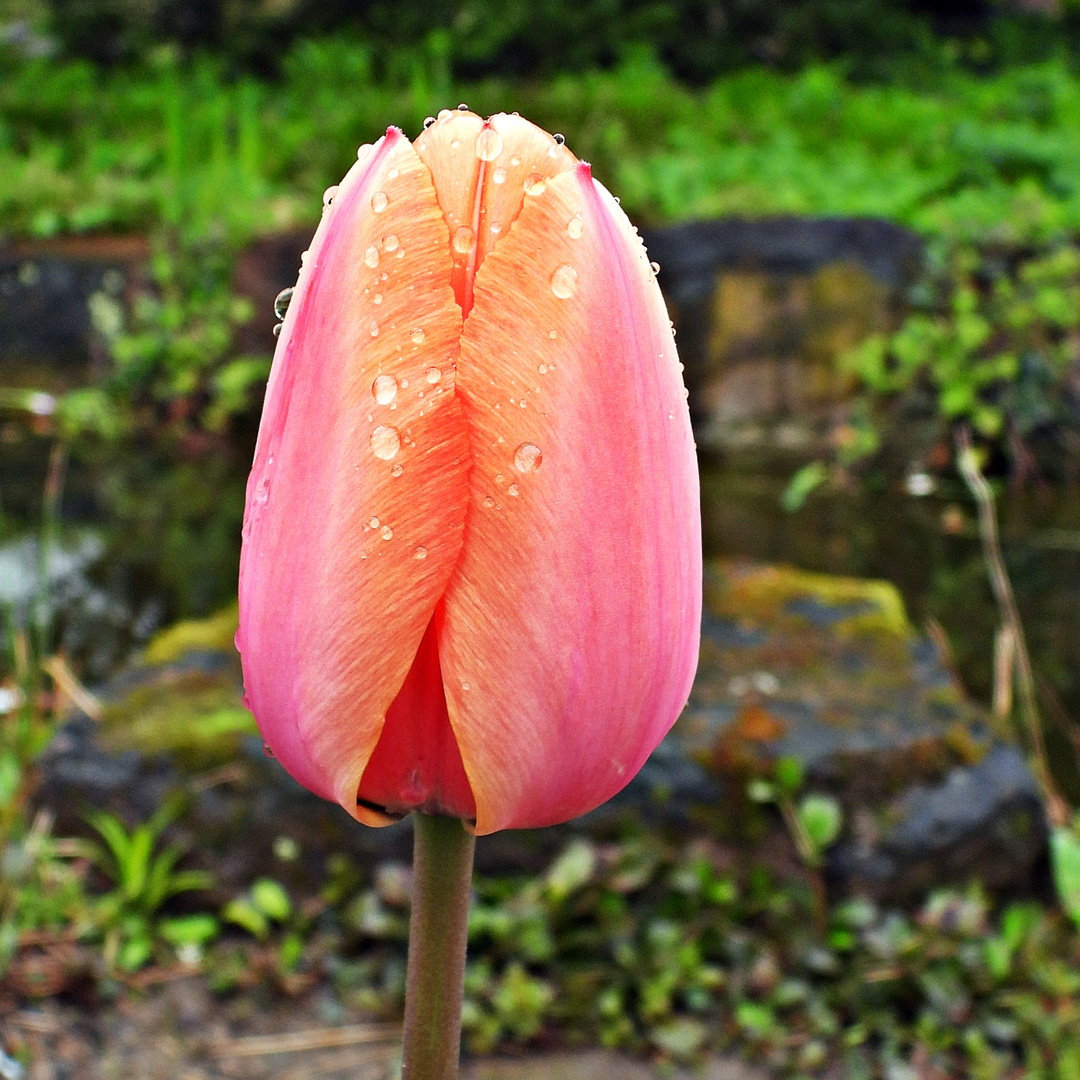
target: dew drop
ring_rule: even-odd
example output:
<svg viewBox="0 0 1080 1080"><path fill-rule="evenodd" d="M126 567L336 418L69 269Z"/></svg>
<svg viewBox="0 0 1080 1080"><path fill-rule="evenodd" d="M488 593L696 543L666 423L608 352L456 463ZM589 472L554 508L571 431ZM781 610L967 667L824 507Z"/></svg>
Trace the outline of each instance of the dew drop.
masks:
<svg viewBox="0 0 1080 1080"><path fill-rule="evenodd" d="M650 263L650 267L654 275L660 272L660 264L654 261Z"/></svg>
<svg viewBox="0 0 1080 1080"><path fill-rule="evenodd" d="M294 292L294 287L289 287L281 291L276 297L274 303L274 312L276 317L280 320L284 319Z"/></svg>
<svg viewBox="0 0 1080 1080"><path fill-rule="evenodd" d="M451 148L456 149L460 147L460 140L454 139L451 143Z"/></svg>
<svg viewBox="0 0 1080 1080"><path fill-rule="evenodd" d="M372 298L374 305L381 305L383 301L383 297L381 293L375 293Z"/></svg>
<svg viewBox="0 0 1080 1080"><path fill-rule="evenodd" d="M393 252L398 249L399 245L398 237L394 234L388 234L383 239L383 247L385 252Z"/></svg>
<svg viewBox="0 0 1080 1080"><path fill-rule="evenodd" d="M459 112L468 112L468 107L466 103L460 103L457 108Z"/></svg>
<svg viewBox="0 0 1080 1080"><path fill-rule="evenodd" d="M577 286L578 274L572 265L565 263L557 267L551 277L551 286L553 294L560 299L568 299L575 293Z"/></svg>
<svg viewBox="0 0 1080 1080"><path fill-rule="evenodd" d="M378 517L373 516L368 523L371 529L375 529L379 527L380 522Z"/></svg>
<svg viewBox="0 0 1080 1080"><path fill-rule="evenodd" d="M460 254L465 255L472 251L475 246L476 239L474 230L468 226L461 226L456 231L453 238L453 244L454 250Z"/></svg>
<svg viewBox="0 0 1080 1080"><path fill-rule="evenodd" d="M372 244L365 252L364 261L369 268L376 268L379 262L379 255L378 248Z"/></svg>
<svg viewBox="0 0 1080 1080"><path fill-rule="evenodd" d="M265 475L258 480L254 495L254 501L257 506L264 506L268 503L270 485L268 479Z"/></svg>
<svg viewBox="0 0 1080 1080"><path fill-rule="evenodd" d="M425 130L429 128L435 124L436 120L434 116L427 116L423 122L423 126Z"/></svg>
<svg viewBox="0 0 1080 1080"><path fill-rule="evenodd" d="M388 197L384 191L376 191L371 199L371 204L372 208L375 213L380 213L386 210L389 202Z"/></svg>
<svg viewBox="0 0 1080 1080"><path fill-rule="evenodd" d="M468 682L461 682L461 689L464 691L469 691L471 687Z"/></svg>
<svg viewBox="0 0 1080 1080"><path fill-rule="evenodd" d="M424 560L427 556L427 549L423 546L418 546L414 552L414 558L417 560Z"/></svg>
<svg viewBox="0 0 1080 1080"><path fill-rule="evenodd" d="M516 155L512 155L510 162L511 166L515 167L520 165L521 161L520 157Z"/></svg>
<svg viewBox="0 0 1080 1080"><path fill-rule="evenodd" d="M395 457L400 448L401 442L398 430L394 427L381 425L373 430L370 441L372 451L376 457L382 460L390 460Z"/></svg>
<svg viewBox="0 0 1080 1080"><path fill-rule="evenodd" d="M357 154L358 159L363 157L366 152L372 148L372 144L366 143L361 145L358 149Z"/></svg>
<svg viewBox="0 0 1080 1080"><path fill-rule="evenodd" d="M272 749L268 743L263 743L263 749L264 755L269 758L274 758L275 755Z"/></svg>
<svg viewBox="0 0 1080 1080"><path fill-rule="evenodd" d="M427 369L425 374L426 380L429 384L434 385L440 382L442 377L441 370L437 367L432 366Z"/></svg>
<svg viewBox="0 0 1080 1080"><path fill-rule="evenodd" d="M278 323L273 326L272 331L273 335L275 338L279 337L282 329L283 323Z"/></svg>
<svg viewBox="0 0 1080 1080"><path fill-rule="evenodd" d="M514 459L515 468L522 473L530 473L539 468L543 459L542 452L536 445L529 443L522 443L515 452Z"/></svg>
<svg viewBox="0 0 1080 1080"><path fill-rule="evenodd" d="M583 223L580 214L576 214L567 224L567 233L570 238L575 240L581 237L583 230Z"/></svg>
<svg viewBox="0 0 1080 1080"><path fill-rule="evenodd" d="M425 340L425 333L422 328L416 327L411 331L410 338L413 343L419 345Z"/></svg>
<svg viewBox="0 0 1080 1080"><path fill-rule="evenodd" d="M379 333L379 328L378 323L373 319L370 325L370 335L373 337L377 337Z"/></svg>
<svg viewBox="0 0 1080 1080"><path fill-rule="evenodd" d="M555 340L557 336L557 331L553 328L548 335L551 340ZM555 365L551 364L552 368Z"/></svg>
<svg viewBox="0 0 1080 1080"><path fill-rule="evenodd" d="M502 484L505 479L504 475L501 473L497 473L495 477L496 483Z"/></svg>
<svg viewBox="0 0 1080 1080"><path fill-rule="evenodd" d="M519 487L515 484L510 484L507 490L508 494L512 497L517 497L519 493Z"/></svg>
<svg viewBox="0 0 1080 1080"><path fill-rule="evenodd" d="M302 266L306 264L309 254L309 250L305 250L301 253L300 260Z"/></svg>
<svg viewBox="0 0 1080 1080"><path fill-rule="evenodd" d="M487 496L484 500L484 506L490 508L494 507L495 501L493 497Z"/></svg>
<svg viewBox="0 0 1080 1080"><path fill-rule="evenodd" d="M389 541L393 536L393 531L391 527L387 525L384 525L381 530L381 536L384 541Z"/></svg>
<svg viewBox="0 0 1080 1080"><path fill-rule="evenodd" d="M383 374L376 377L372 385L372 394L378 404L386 405L393 401L397 395L398 389L397 379L393 375Z"/></svg>
<svg viewBox="0 0 1080 1080"><path fill-rule="evenodd" d="M493 171L492 180L494 184L503 184L506 179L506 169L500 166Z"/></svg>
<svg viewBox="0 0 1080 1080"><path fill-rule="evenodd" d="M565 144L565 137L560 133L556 133L553 137L556 144L560 145L560 146Z"/></svg>
<svg viewBox="0 0 1080 1080"><path fill-rule="evenodd" d="M401 174L397 168L393 168L388 171L388 179L395 179Z"/></svg>
<svg viewBox="0 0 1080 1080"><path fill-rule="evenodd" d="M333 185L326 189L323 194L323 206L326 207L330 206L339 189L338 185Z"/></svg>
<svg viewBox="0 0 1080 1080"><path fill-rule="evenodd" d="M444 109L439 111L437 119L440 123L444 123L450 119L453 115L452 111L448 109Z"/></svg>
<svg viewBox="0 0 1080 1080"><path fill-rule="evenodd" d="M483 161L492 161L502 152L503 142L499 133L493 128L485 126L478 135L476 142L476 153L478 158Z"/></svg>
<svg viewBox="0 0 1080 1080"><path fill-rule="evenodd" d="M391 471L391 475L394 477L399 477L403 472L403 467L400 463L395 465L394 465Z"/></svg>
<svg viewBox="0 0 1080 1080"><path fill-rule="evenodd" d="M546 186L546 178L538 173L532 173L526 179L524 183L525 194L535 196L541 194L544 190Z"/></svg>
<svg viewBox="0 0 1080 1080"><path fill-rule="evenodd" d="M498 235L501 231L502 225L498 222L494 222L489 226L491 233Z"/></svg>

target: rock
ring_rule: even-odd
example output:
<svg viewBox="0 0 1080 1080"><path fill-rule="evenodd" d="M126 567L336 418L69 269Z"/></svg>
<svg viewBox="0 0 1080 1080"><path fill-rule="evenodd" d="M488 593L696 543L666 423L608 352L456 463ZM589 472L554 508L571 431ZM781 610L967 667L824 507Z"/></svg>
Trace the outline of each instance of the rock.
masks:
<svg viewBox="0 0 1080 1080"><path fill-rule="evenodd" d="M688 707L670 734L623 792L595 812L561 828L496 834L477 845L478 866L485 871L535 869L572 835L607 836L641 822L683 838L704 832L731 838L746 814L744 791L749 779L769 775L777 759L794 756L804 764L807 791L831 793L844 808L844 832L828 853L827 874L835 890L908 901L932 885L961 884L976 875L992 888L1024 888L1045 848L1045 828L1039 792L1016 747L994 732L984 713L965 698L935 647L912 630L899 595L889 583L832 577L781 567L715 561L707 566L701 663ZM362 829L338 808L307 793L264 753L251 716L240 705L240 666L232 644L236 607L202 622L180 624L154 638L137 664L101 690L105 712L99 724L80 714L67 723L42 760L41 800L58 812L61 827L77 828L86 802L133 818L145 818L174 790L186 791L191 803L182 824L198 856L216 872L223 887L236 889L273 866L275 876L298 884L335 851L360 861L408 858L412 839L408 822L381 830Z"/></svg>

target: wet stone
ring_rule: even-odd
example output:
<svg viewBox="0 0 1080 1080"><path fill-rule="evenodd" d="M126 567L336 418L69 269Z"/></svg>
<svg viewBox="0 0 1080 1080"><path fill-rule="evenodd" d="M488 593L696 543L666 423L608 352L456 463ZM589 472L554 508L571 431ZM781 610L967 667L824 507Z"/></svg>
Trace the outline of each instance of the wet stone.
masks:
<svg viewBox="0 0 1080 1080"><path fill-rule="evenodd" d="M1016 747L995 732L986 715L962 694L933 645L915 632L892 585L745 563L713 562L707 566L700 666L688 706L674 728L626 788L602 808L562 827L481 837L476 864L485 873L535 870L574 834L605 839L641 825L666 832L681 844L703 834L730 840L745 813L745 786L784 757L800 758L807 776L804 791L832 794L844 808L844 830L827 855L827 882L836 893L862 893L884 901L912 901L929 888L979 878L991 889L1031 888L1045 850L1045 819L1036 786ZM412 827L407 822L384 829L360 829L341 809L306 792L263 750L263 741L241 701L240 661L232 645L236 607L207 620L181 624L157 636L137 664L95 691L106 706L100 721L73 714L43 757L39 801L56 811L58 832L83 832L86 806L106 807L130 821L145 819L171 792L184 791L190 806L175 830L192 841L192 858L213 871L224 888L242 888L272 865L276 876L299 887L337 851L354 858L409 859ZM294 843L300 857L283 863L272 847L283 836Z"/></svg>

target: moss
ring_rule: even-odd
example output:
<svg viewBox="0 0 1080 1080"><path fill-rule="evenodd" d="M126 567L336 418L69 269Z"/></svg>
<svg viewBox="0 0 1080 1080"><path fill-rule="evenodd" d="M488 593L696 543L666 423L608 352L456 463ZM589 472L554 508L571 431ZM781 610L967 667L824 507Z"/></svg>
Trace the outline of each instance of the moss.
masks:
<svg viewBox="0 0 1080 1080"><path fill-rule="evenodd" d="M144 663L155 666L174 663L187 653L198 650L234 653L233 639L237 630L238 618L238 605L234 603L203 620L187 620L171 626L157 634L146 647L141 658Z"/></svg>
<svg viewBox="0 0 1080 1080"><path fill-rule="evenodd" d="M242 738L257 732L253 716L241 705L238 690L230 681L196 672L167 676L158 681L135 688L117 702L107 707L102 718L102 744L113 751L132 749L144 754L169 754L194 767L209 767L232 759L239 751Z"/></svg>

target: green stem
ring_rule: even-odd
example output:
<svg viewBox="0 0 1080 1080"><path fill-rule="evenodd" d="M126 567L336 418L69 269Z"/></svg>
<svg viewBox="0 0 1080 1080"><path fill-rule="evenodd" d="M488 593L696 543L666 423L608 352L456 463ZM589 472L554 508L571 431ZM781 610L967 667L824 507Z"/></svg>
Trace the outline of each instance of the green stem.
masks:
<svg viewBox="0 0 1080 1080"><path fill-rule="evenodd" d="M461 1019L468 916L475 840L459 819L420 814L414 814L414 877L407 972L402 1080L456 1080L458 1074Z"/></svg>

